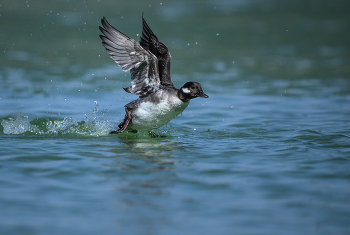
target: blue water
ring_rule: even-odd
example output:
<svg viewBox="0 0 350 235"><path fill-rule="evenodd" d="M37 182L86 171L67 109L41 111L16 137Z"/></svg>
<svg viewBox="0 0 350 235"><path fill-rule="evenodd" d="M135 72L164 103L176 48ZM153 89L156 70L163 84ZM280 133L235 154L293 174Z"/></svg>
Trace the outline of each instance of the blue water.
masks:
<svg viewBox="0 0 350 235"><path fill-rule="evenodd" d="M103 1L68 2L64 1L11 1L0 5L0 63L0 234L350 234L350 81L348 64L350 60L348 3L319 1L315 2L243 1L202 1L150 2L128 1L123 3ZM100 42L98 28L100 18L105 15L110 23L135 40L141 32L141 12L153 30L168 47L172 55L172 77L176 88L191 80L200 82L209 99L193 99L184 113L154 132L164 137L153 138L146 132L108 135L124 117L124 105L137 97L121 89L130 85L130 73L124 73L108 56Z"/></svg>

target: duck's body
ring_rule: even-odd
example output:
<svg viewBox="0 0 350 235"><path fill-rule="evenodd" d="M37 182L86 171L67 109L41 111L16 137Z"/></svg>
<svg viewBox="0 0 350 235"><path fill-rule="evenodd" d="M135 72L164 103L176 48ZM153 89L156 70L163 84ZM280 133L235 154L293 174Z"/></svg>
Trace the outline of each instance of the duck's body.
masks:
<svg viewBox="0 0 350 235"><path fill-rule="evenodd" d="M177 90L173 89L160 89L155 93L149 96L142 98L140 98L127 104L125 107L131 112L132 119L127 128L141 130L150 130L158 128L166 124L185 110L189 103L189 101L185 102L178 98L177 94Z"/></svg>
<svg viewBox="0 0 350 235"><path fill-rule="evenodd" d="M101 32L105 35L100 35L104 46L112 59L125 71L130 70L131 74L132 86L123 89L130 93L135 93L141 97L125 105L126 114L123 122L118 125L120 129L110 133L118 133L127 130L150 130L158 128L166 124L185 110L189 103L190 99L198 97L208 98L208 96L203 92L199 83L195 82L187 82L181 89L176 89L173 85L170 74L171 55L165 45L158 41L158 39L153 33L142 16L143 24L143 30L140 44L120 32L111 26L104 17L101 22L104 28L100 27Z"/></svg>

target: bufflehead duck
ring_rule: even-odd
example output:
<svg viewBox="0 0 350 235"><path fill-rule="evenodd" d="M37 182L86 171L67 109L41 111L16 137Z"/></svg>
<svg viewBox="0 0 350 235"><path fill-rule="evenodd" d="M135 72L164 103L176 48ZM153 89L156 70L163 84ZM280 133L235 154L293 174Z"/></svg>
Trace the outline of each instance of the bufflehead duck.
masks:
<svg viewBox="0 0 350 235"><path fill-rule="evenodd" d="M190 100L197 97L209 98L202 90L200 83L196 82L186 82L180 89L176 89L173 84L171 79L170 72L171 57L170 53L165 45L159 41L147 24L142 14L143 29L140 44L133 39L123 34L108 23L104 16L101 22L103 27L99 26L100 30L105 35L100 35L103 45L110 56L125 72L130 70L131 76L131 86L123 89L127 92L141 96L139 98L125 105L126 114L123 122L118 125L119 130L110 133L120 133L126 130L145 130L150 131L166 124L171 120L184 111L188 105Z"/></svg>

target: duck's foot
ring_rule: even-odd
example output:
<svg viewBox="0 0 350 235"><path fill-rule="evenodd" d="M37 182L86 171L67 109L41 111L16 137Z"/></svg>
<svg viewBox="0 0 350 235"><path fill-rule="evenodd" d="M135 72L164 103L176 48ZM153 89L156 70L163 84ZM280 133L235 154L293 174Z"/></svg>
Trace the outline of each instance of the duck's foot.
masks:
<svg viewBox="0 0 350 235"><path fill-rule="evenodd" d="M155 138L162 137L163 138L168 136L164 135L160 135L156 134L153 130L148 132L151 138Z"/></svg>
<svg viewBox="0 0 350 235"><path fill-rule="evenodd" d="M108 134L117 134L121 133L121 131L120 133L118 129L117 131L112 131ZM138 133L138 130L129 130L126 132L131 133Z"/></svg>
<svg viewBox="0 0 350 235"><path fill-rule="evenodd" d="M148 135L149 134L151 138L156 138L160 136L158 135L153 131L148 131Z"/></svg>
<svg viewBox="0 0 350 235"><path fill-rule="evenodd" d="M125 108L126 114L123 122L118 125L118 126L120 129L116 131L111 131L110 134L116 134L124 132L127 127L129 124L131 119L131 115L129 110L128 110L126 106Z"/></svg>

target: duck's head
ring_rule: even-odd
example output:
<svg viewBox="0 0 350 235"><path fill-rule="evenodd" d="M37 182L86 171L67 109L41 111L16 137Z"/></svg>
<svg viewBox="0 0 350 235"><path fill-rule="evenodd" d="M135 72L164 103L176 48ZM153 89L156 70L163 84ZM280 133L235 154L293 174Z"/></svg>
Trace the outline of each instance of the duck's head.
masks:
<svg viewBox="0 0 350 235"><path fill-rule="evenodd" d="M209 96L204 93L201 87L200 83L196 82L187 82L182 86L178 92L179 98L185 102L191 99L199 97L205 98L209 98Z"/></svg>

